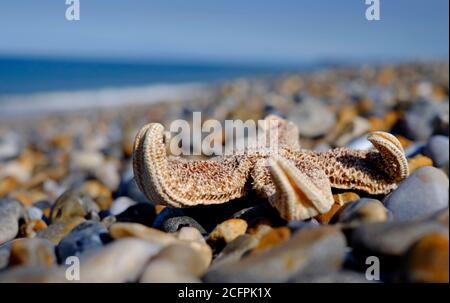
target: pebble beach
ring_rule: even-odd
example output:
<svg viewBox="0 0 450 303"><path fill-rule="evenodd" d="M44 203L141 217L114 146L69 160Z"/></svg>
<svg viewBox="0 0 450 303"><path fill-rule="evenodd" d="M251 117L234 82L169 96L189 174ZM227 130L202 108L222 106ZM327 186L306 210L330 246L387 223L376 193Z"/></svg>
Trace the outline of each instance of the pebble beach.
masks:
<svg viewBox="0 0 450 303"><path fill-rule="evenodd" d="M277 76L238 78L205 85L185 88L184 93L162 94L158 97L125 102L103 103L91 108L83 106L66 110L61 104L55 113L47 109L38 115L0 116L0 282L133 282L146 283L179 282L183 283L234 282L358 283L449 282L449 85L448 62L415 62L384 65L345 66ZM132 162L134 139L140 128L151 121L167 126L176 118L191 121L193 112L201 112L203 120L260 120L272 113L294 123L300 131L299 143L302 148L322 152L339 146L363 151L372 147L366 135L373 131L389 132L398 139L408 160L409 176L387 195L372 195L360 191L332 189L334 203L329 211L306 220L285 221L266 199L253 194L222 204L175 208L150 201L139 189L134 179ZM71 256L79 260L80 279L74 279L67 270L72 265ZM377 261L381 265L378 270L367 269Z"/></svg>

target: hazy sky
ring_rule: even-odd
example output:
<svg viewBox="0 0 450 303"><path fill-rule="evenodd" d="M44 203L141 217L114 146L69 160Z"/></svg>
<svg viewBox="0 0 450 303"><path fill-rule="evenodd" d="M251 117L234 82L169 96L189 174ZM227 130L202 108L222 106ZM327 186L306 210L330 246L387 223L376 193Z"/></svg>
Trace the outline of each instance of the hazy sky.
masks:
<svg viewBox="0 0 450 303"><path fill-rule="evenodd" d="M81 0L81 21L71 22L65 20L66 0L0 0L0 54L28 54L68 56L83 56L129 58L165 58L281 62L297 61L326 58L442 58L448 56L448 0L381 0L381 21L369 22L365 19L365 0L146 0Z"/></svg>

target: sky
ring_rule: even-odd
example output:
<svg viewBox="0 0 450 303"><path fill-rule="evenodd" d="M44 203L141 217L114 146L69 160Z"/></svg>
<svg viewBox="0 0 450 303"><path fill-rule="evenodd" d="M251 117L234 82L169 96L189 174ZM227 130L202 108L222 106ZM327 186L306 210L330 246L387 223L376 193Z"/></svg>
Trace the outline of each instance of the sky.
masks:
<svg viewBox="0 0 450 303"><path fill-rule="evenodd" d="M80 0L80 21L69 22L65 18L66 0L0 0L0 55L20 55L106 58L142 60L161 58L176 60L224 60L240 62L300 62L310 60L335 59L422 59L448 58L449 0L380 0L380 21L367 21L365 17L366 0L157 0Z"/></svg>

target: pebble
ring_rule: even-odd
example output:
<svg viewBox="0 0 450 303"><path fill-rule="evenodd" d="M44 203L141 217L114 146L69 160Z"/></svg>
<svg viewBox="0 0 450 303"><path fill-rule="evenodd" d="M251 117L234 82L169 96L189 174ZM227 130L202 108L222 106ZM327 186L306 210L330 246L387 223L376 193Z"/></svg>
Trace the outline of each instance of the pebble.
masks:
<svg viewBox="0 0 450 303"><path fill-rule="evenodd" d="M249 252L257 246L259 242L259 238L254 235L245 234L238 237L226 245L221 252L217 255L212 264L210 268L221 266L226 263L232 263L240 260L242 256Z"/></svg>
<svg viewBox="0 0 450 303"><path fill-rule="evenodd" d="M74 228L85 221L85 219L80 217L76 217L69 219L52 224L46 228L41 230L37 232L37 237L50 240L54 244L56 245Z"/></svg>
<svg viewBox="0 0 450 303"><path fill-rule="evenodd" d="M213 255L211 247L207 244L204 238L200 233L198 229L191 227L183 227L175 234L180 243L186 244L193 249L197 251L198 255L201 256L205 267L209 266L212 260Z"/></svg>
<svg viewBox="0 0 450 303"><path fill-rule="evenodd" d="M331 221L331 223L343 223L347 225L353 227L363 223L374 222L384 222L390 219L392 216L390 213L379 200L367 198L363 198L356 201L348 203L341 208L334 216Z"/></svg>
<svg viewBox="0 0 450 303"><path fill-rule="evenodd" d="M409 174L410 173L411 174L417 170L418 169L425 166L431 166L433 165L433 161L428 157L422 155L422 154L418 154L413 157L408 159Z"/></svg>
<svg viewBox="0 0 450 303"><path fill-rule="evenodd" d="M192 227L198 229L202 234L206 234L207 233L203 227L196 221L192 218L187 216L177 216L179 217L174 217L166 219L164 222L162 227L163 231L170 233L176 232L183 227Z"/></svg>
<svg viewBox="0 0 450 303"><path fill-rule="evenodd" d="M158 214L154 219L152 226L154 228L160 229L162 230L163 229L163 225L166 220L171 218L181 216L185 216L185 214L184 209L179 208L165 207L158 213Z"/></svg>
<svg viewBox="0 0 450 303"><path fill-rule="evenodd" d="M434 166L438 167L442 167L449 162L449 139L447 136L439 135L435 135L430 138L427 144L424 149L424 154L432 159Z"/></svg>
<svg viewBox="0 0 450 303"><path fill-rule="evenodd" d="M124 196L122 196L117 198L113 201L109 210L112 215L117 215L123 212L128 208L131 206L135 205L137 202L128 197Z"/></svg>
<svg viewBox="0 0 450 303"><path fill-rule="evenodd" d="M71 152L71 161L70 165L72 170L83 171L90 171L94 168L98 167L104 164L104 157L101 152L94 151L79 150Z"/></svg>
<svg viewBox="0 0 450 303"><path fill-rule="evenodd" d="M0 272L5 268L7 267L9 263L10 252L10 248L9 244L7 247L8 241L6 244L0 245Z"/></svg>
<svg viewBox="0 0 450 303"><path fill-rule="evenodd" d="M140 282L145 283L185 283L200 282L199 278L207 269L207 264L203 263L203 258L199 255L197 251L185 245L179 244L173 244L164 248L154 257L152 259L150 263L144 271L140 279Z"/></svg>
<svg viewBox="0 0 450 303"><path fill-rule="evenodd" d="M124 196L128 197L134 201L139 202L144 202L148 203L150 202L146 197L139 189L134 179L131 171L129 176L123 176L118 190L118 196Z"/></svg>
<svg viewBox="0 0 450 303"><path fill-rule="evenodd" d="M20 217L24 215L24 209L21 203L15 200L11 199L0 199L0 245L10 240L15 238L19 231L19 225L18 220L19 222Z"/></svg>
<svg viewBox="0 0 450 303"><path fill-rule="evenodd" d="M101 165L96 167L92 170L92 174L111 191L115 191L119 188L120 182L120 175L118 171L118 168L116 163L111 161L106 161Z"/></svg>
<svg viewBox="0 0 450 303"><path fill-rule="evenodd" d="M129 207L124 211L116 216L116 220L119 222L130 222L139 223L148 226L152 226L153 223L156 216L155 207L148 203L139 203Z"/></svg>
<svg viewBox="0 0 450 303"><path fill-rule="evenodd" d="M81 257L80 262L80 281L75 282L88 283L110 283L133 282L137 281L143 269L151 257L155 256L160 251L161 247L139 239L133 239L122 239L112 242L101 249L88 252ZM64 267L61 271L66 272Z"/></svg>
<svg viewBox="0 0 450 303"><path fill-rule="evenodd" d="M119 239L123 238L134 237L149 241L153 244L157 244L163 246L176 242L176 238L173 235L165 233L157 229L151 228L141 224L137 223L115 223L110 226L109 231L110 235L115 239Z"/></svg>
<svg viewBox="0 0 450 303"><path fill-rule="evenodd" d="M60 241L56 249L57 254L59 263L64 263L64 260L71 256L78 256L87 251L93 249L100 248L104 244L103 240L108 233L107 229L100 222L94 221L87 221L82 223L77 226L66 236Z"/></svg>
<svg viewBox="0 0 450 303"><path fill-rule="evenodd" d="M298 126L300 131L300 135L311 138L318 137L324 135L335 125L336 121L335 114L324 105L322 104L320 100L313 99L307 98L309 99L302 100L293 110L289 112L288 116L288 120L292 121Z"/></svg>
<svg viewBox="0 0 450 303"><path fill-rule="evenodd" d="M403 134L408 138L414 140L422 141L426 141L432 134L434 130L434 122L437 118L439 114L439 107L435 103L429 102L423 100L414 103L404 116L404 117L400 123L400 128Z"/></svg>
<svg viewBox="0 0 450 303"><path fill-rule="evenodd" d="M216 228L209 234L208 239L209 242L216 242L222 240L226 243L230 242L239 236L245 233L248 227L247 222L241 219L230 219L223 222L216 226Z"/></svg>
<svg viewBox="0 0 450 303"><path fill-rule="evenodd" d="M78 191L74 190L69 190L62 195L58 198L53 206L50 218L52 224L54 223L77 217L86 218L96 213L100 210L93 200L88 196L83 194Z"/></svg>
<svg viewBox="0 0 450 303"><path fill-rule="evenodd" d="M89 180L84 183L81 188L80 191L86 195L93 199L98 206L100 210L104 210L108 209L111 205L112 201L112 192L105 186L97 180Z"/></svg>
<svg viewBox="0 0 450 303"><path fill-rule="evenodd" d="M449 182L448 177L440 170L436 168L428 166L429 167L423 167L417 170L405 180L401 182L398 188L384 199L384 203L387 209L391 211L395 220L402 221L412 220L429 215L437 211L448 207L448 197Z"/></svg>
<svg viewBox="0 0 450 303"><path fill-rule="evenodd" d="M289 239L291 235L291 230L287 227L280 227L276 228L271 228L271 230L267 232L261 237L257 246L253 249L251 253L253 254L260 253L275 246L276 246Z"/></svg>
<svg viewBox="0 0 450 303"><path fill-rule="evenodd" d="M301 230L295 234L287 241L271 249L259 254L247 256L238 261L227 263L222 266L216 266L209 270L203 278L207 282L215 282L224 283L235 282L239 283L278 282L286 282L292 279L300 277L303 274L307 274L323 272L328 272L339 269L344 259L346 243L344 235L336 228L329 226L325 226L318 228Z"/></svg>
<svg viewBox="0 0 450 303"><path fill-rule="evenodd" d="M345 204L359 199L359 195L355 193L351 192L345 192L343 193L335 194L334 193L333 198L335 202L331 207L329 211L323 214L321 214L315 217L315 218L319 222L323 224L328 223L339 209Z"/></svg>
<svg viewBox="0 0 450 303"><path fill-rule="evenodd" d="M404 278L407 282L414 283L449 283L449 238L448 234L437 233L435 232L426 235L414 244L407 254L404 270Z"/></svg>
<svg viewBox="0 0 450 303"><path fill-rule="evenodd" d="M64 273L58 273L57 267L50 267L52 268L44 267L37 267L19 266L15 266L17 267L12 267L0 273L0 283L42 283L63 282L67 282L62 275ZM55 278L57 275L59 278Z"/></svg>
<svg viewBox="0 0 450 303"><path fill-rule="evenodd" d="M392 256L403 256L414 243L427 234L433 232L448 232L448 228L433 220L428 219L408 222L400 222L396 221L384 223L369 223L361 225L353 231L349 237L349 245L356 250L365 253L377 255Z"/></svg>
<svg viewBox="0 0 450 303"><path fill-rule="evenodd" d="M254 206L244 208L233 214L231 217L245 220L250 228L262 223L268 224L274 226L285 224L276 209L274 209L268 202L264 202Z"/></svg>
<svg viewBox="0 0 450 303"><path fill-rule="evenodd" d="M51 267L56 264L56 257L54 251L54 244L49 241L44 239L34 238L24 238L20 239L17 239L12 242L11 247L9 261L9 266L18 266L41 267Z"/></svg>
<svg viewBox="0 0 450 303"><path fill-rule="evenodd" d="M29 220L41 220L44 215L43 211L39 208L34 206L32 206L27 209L27 215Z"/></svg>
<svg viewBox="0 0 450 303"><path fill-rule="evenodd" d="M8 160L14 158L20 154L21 147L19 135L13 132L9 132L3 133L3 131L0 135L0 162Z"/></svg>
<svg viewBox="0 0 450 303"><path fill-rule="evenodd" d="M287 226L294 232L306 228L315 228L320 226L321 225L316 219L312 218L311 219L305 220L297 220L288 222L288 224Z"/></svg>
<svg viewBox="0 0 450 303"><path fill-rule="evenodd" d="M41 220L30 220L20 226L19 233L20 236L23 237L32 238L36 236L37 232L46 228L47 228L47 225L45 221Z"/></svg>

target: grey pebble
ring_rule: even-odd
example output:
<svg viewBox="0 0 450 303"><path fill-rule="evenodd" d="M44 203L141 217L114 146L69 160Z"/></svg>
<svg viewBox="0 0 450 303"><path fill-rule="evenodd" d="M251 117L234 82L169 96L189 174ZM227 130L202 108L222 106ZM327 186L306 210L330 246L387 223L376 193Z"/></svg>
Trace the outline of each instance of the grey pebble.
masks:
<svg viewBox="0 0 450 303"><path fill-rule="evenodd" d="M448 194L449 182L448 177L439 169L429 166L418 169L404 181L400 183L399 187L385 198L383 202L388 209L393 213L394 220L401 221L411 220L423 217L431 214L437 211L448 207L449 198Z"/></svg>
<svg viewBox="0 0 450 303"><path fill-rule="evenodd" d="M72 256L78 256L87 251L93 249L103 246L102 236L109 234L104 225L99 222L95 221L87 221L80 224L76 227L65 237L61 240L56 249L59 261L59 263L64 263L63 261Z"/></svg>
<svg viewBox="0 0 450 303"><path fill-rule="evenodd" d="M430 138L427 144L424 149L424 154L432 159L434 166L438 167L442 167L449 162L449 139L447 136L439 135L435 135Z"/></svg>

